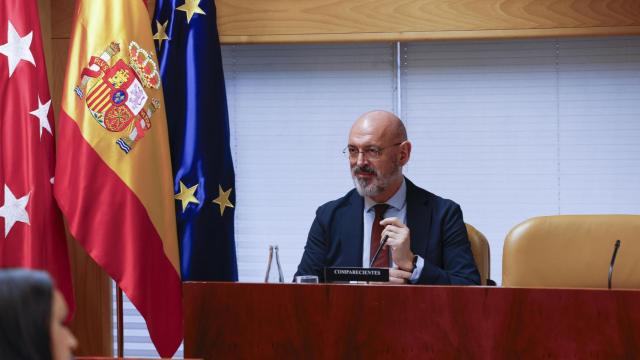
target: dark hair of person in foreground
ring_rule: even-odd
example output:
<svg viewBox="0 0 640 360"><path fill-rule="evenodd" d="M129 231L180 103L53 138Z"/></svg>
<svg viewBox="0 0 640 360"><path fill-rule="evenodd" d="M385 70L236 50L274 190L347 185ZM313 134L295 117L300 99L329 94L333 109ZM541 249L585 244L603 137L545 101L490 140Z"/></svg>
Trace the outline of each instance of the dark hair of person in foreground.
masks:
<svg viewBox="0 0 640 360"><path fill-rule="evenodd" d="M0 270L0 359L5 360L47 360L52 359L50 328L54 289L51 279L46 272L17 269L10 269L8 270Z"/></svg>

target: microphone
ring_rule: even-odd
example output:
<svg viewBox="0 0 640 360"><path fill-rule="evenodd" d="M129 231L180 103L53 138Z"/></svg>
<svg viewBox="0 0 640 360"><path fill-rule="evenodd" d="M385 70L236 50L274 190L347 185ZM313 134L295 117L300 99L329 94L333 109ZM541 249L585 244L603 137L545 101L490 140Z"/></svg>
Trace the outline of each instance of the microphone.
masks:
<svg viewBox="0 0 640 360"><path fill-rule="evenodd" d="M372 267L384 245L385 245L388 239L388 235L385 235L383 239L381 241L374 255L373 259L371 259L369 267Z"/></svg>
<svg viewBox="0 0 640 360"><path fill-rule="evenodd" d="M608 276L608 289L611 289L612 281L612 277L616 258L618 250L620 246L621 241L620 240L616 240L614 247L614 249L611 260Z"/></svg>

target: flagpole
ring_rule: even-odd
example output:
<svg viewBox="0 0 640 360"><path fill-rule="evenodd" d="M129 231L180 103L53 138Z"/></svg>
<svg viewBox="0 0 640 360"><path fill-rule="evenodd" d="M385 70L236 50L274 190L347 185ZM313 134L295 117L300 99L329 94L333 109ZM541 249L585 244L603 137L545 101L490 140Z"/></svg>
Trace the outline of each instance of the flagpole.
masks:
<svg viewBox="0 0 640 360"><path fill-rule="evenodd" d="M117 358L123 358L124 347L123 328L123 299L122 290L118 285L117 288L116 310L117 314Z"/></svg>

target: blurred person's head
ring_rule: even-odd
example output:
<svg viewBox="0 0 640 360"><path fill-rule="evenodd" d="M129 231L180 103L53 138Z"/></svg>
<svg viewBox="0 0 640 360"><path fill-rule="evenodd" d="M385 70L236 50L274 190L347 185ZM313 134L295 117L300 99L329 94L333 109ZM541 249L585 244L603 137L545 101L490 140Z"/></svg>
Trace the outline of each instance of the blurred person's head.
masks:
<svg viewBox="0 0 640 360"><path fill-rule="evenodd" d="M69 360L72 356L72 352L78 342L64 323L67 315L67 307L63 297L54 287L51 279L46 272L18 269L0 270L0 359Z"/></svg>

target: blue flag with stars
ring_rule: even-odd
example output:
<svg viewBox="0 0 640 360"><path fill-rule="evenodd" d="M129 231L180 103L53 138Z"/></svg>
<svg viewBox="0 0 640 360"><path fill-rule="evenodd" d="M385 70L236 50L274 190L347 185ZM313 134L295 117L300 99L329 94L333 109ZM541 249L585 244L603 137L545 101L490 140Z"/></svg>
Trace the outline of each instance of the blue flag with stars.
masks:
<svg viewBox="0 0 640 360"><path fill-rule="evenodd" d="M174 178L174 186L180 251L182 280L238 281L234 234L235 178L229 142L229 126L224 79L216 21L216 12L214 0L157 0L152 26L164 91Z"/></svg>

